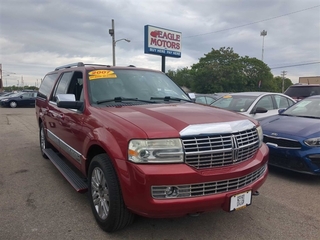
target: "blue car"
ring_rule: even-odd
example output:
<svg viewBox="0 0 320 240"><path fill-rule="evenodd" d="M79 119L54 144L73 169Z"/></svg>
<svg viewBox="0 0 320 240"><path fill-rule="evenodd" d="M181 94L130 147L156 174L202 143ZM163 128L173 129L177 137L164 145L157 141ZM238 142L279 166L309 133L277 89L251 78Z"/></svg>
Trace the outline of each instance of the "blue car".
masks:
<svg viewBox="0 0 320 240"><path fill-rule="evenodd" d="M283 111L279 110L279 114L265 119L260 122L264 135L264 141L268 146L270 151L269 164L275 166L299 172L320 176L320 95L316 95L304 99Z"/></svg>
<svg viewBox="0 0 320 240"><path fill-rule="evenodd" d="M26 92L20 92L13 94L1 99L0 102L1 106L4 107L9 107L13 108L18 107L34 107L35 105L35 101L37 94L37 92L35 91L30 91Z"/></svg>

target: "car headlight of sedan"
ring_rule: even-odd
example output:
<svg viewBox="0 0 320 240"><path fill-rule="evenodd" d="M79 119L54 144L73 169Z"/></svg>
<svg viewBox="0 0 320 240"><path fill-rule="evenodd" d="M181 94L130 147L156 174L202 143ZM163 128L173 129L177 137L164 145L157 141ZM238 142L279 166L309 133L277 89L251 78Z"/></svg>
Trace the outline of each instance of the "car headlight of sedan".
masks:
<svg viewBox="0 0 320 240"><path fill-rule="evenodd" d="M263 140L263 133L262 128L263 127L259 126L256 128L259 138L259 148L262 144Z"/></svg>
<svg viewBox="0 0 320 240"><path fill-rule="evenodd" d="M304 141L305 144L311 147L320 147L320 139L319 137L317 138L311 138Z"/></svg>
<svg viewBox="0 0 320 240"><path fill-rule="evenodd" d="M137 139L135 140L131 140L129 144L128 151L128 159L133 162L138 163L179 163L184 161L184 154L181 141L180 139L167 139L145 140L141 140Z"/></svg>
<svg viewBox="0 0 320 240"><path fill-rule="evenodd" d="M2 99L1 101L5 102L9 100L10 99Z"/></svg>

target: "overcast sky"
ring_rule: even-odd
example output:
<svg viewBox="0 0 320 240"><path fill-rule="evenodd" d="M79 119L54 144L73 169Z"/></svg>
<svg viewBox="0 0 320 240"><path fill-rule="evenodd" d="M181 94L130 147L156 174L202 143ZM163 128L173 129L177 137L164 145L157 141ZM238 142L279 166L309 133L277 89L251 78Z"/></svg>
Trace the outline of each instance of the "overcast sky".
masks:
<svg viewBox="0 0 320 240"><path fill-rule="evenodd" d="M0 0L0 61L3 71L3 85L7 86L21 84L23 78L24 85L32 85L39 84L44 75L58 66L76 62L108 64L112 65L112 39L109 32L113 18L115 25L115 36L116 40L124 38L132 40L130 42L120 41L116 43L116 65L131 65L161 70L161 56L144 54L144 26L149 25L181 32L182 36L181 58L166 58L166 70L175 70L179 68L190 67L213 48L230 47L241 56L247 56L262 60L262 49L264 44L263 60L271 69L274 76L280 76L282 71L287 71L286 77L290 78L294 83L298 82L299 76L320 76L320 0L184 0L26 0ZM263 37L259 34L264 30L268 31L263 43Z"/></svg>

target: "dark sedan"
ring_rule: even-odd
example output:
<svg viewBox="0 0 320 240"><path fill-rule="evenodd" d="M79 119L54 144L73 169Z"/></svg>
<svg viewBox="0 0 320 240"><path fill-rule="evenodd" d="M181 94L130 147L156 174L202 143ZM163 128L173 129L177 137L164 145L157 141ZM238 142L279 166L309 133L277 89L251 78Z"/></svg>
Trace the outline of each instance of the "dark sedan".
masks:
<svg viewBox="0 0 320 240"><path fill-rule="evenodd" d="M0 100L1 106L5 107L9 107L13 108L18 107L34 107L35 105L35 101L37 94L37 92L33 91L35 92L19 92L11 95L7 97Z"/></svg>
<svg viewBox="0 0 320 240"><path fill-rule="evenodd" d="M262 127L264 135L264 141L269 147L270 151L269 164L279 167L289 169L294 171L316 175L320 175L320 95L309 97L304 99L275 116L270 117L263 120L260 123Z"/></svg>

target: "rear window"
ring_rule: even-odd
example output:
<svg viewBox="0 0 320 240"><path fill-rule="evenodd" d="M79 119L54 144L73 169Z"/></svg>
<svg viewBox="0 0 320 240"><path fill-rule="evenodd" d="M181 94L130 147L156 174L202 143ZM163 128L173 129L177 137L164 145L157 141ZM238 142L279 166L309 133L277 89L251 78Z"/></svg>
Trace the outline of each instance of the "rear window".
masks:
<svg viewBox="0 0 320 240"><path fill-rule="evenodd" d="M298 98L303 98L308 97L314 95L319 95L320 93L320 86L291 86L284 92L285 94L291 97Z"/></svg>

